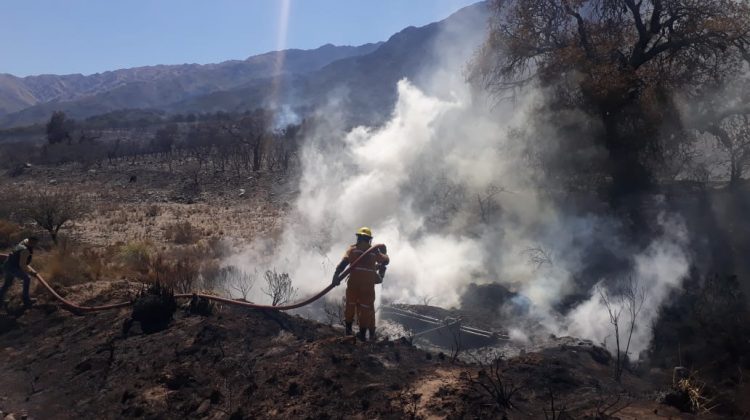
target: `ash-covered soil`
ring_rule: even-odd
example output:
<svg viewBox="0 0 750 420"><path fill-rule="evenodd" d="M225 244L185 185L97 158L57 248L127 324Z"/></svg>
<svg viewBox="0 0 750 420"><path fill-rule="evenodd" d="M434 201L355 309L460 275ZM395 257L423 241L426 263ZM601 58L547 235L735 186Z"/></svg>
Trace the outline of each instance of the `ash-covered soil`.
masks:
<svg viewBox="0 0 750 420"><path fill-rule="evenodd" d="M130 315L129 309L76 316L58 308L42 295L37 306L25 312L2 316L0 340L0 410L19 418L25 413L31 418L197 418L214 419L237 418L554 418L604 418L688 418L692 416L655 401L672 378L666 372L626 373L621 385L611 381L612 361L606 350L574 339L534 353L524 353L499 362L498 376L489 366L451 360L443 354L423 351L402 340L386 340L366 344L342 336L342 330L285 313L216 307L213 314L204 318L179 309L167 330L145 335L136 326L124 337L121 326ZM80 284L61 291L68 299L93 304L130 299L141 285L122 281ZM492 393L493 385L513 393L506 408Z"/></svg>

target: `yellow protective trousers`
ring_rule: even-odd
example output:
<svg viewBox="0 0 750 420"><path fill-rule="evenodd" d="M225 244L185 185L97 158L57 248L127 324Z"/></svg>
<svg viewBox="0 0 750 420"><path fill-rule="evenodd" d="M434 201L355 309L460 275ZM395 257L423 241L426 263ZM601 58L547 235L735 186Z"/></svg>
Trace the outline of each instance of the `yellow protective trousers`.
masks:
<svg viewBox="0 0 750 420"><path fill-rule="evenodd" d="M354 276L349 279L346 292L345 322L352 323L356 314L359 327L366 329L375 328L375 297L374 282L368 278L356 277Z"/></svg>

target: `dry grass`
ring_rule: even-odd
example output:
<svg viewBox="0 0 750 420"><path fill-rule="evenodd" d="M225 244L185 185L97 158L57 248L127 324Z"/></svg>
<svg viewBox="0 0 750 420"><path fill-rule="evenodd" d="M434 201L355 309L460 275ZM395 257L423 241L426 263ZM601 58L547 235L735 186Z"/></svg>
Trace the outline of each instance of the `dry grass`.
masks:
<svg viewBox="0 0 750 420"><path fill-rule="evenodd" d="M148 241L137 241L105 247L94 247L64 242L48 251L38 251L35 255L33 266L40 270L41 274L54 285L67 286L101 280L127 279L148 283L159 283L173 289L180 294L196 291L210 292L225 291L226 285L222 283L222 271L220 267L220 259L221 249L220 242L202 240L193 245L172 247L158 246Z"/></svg>
<svg viewBox="0 0 750 420"><path fill-rule="evenodd" d="M143 215L149 218L153 218L158 217L162 213L161 209L158 205L152 204L146 208Z"/></svg>
<svg viewBox="0 0 750 420"><path fill-rule="evenodd" d="M128 213L123 210L119 210L115 212L115 213L110 219L110 223L115 226L120 226L128 224L129 220Z"/></svg>
<svg viewBox="0 0 750 420"><path fill-rule="evenodd" d="M206 253L209 258L220 259L230 254L231 253L231 249L228 243L219 236L211 236L199 242L199 245L203 247Z"/></svg>
<svg viewBox="0 0 750 420"><path fill-rule="evenodd" d="M270 207L246 202L234 206L212 205L204 203L190 204L167 203L158 205L159 215L151 217L153 204L125 204L115 207L103 205L87 218L79 221L71 228L71 232L83 241L93 245L108 246L118 242L145 241L156 244L175 245L184 245L194 243L203 239L216 242L226 239L239 242L245 242L261 236L271 237L281 229L281 215L279 211ZM189 223L192 229L181 226Z"/></svg>
<svg viewBox="0 0 750 420"><path fill-rule="evenodd" d="M705 383L704 383L698 379L695 372L693 372L687 377L676 381L674 387L680 392L684 393L689 398L691 411L698 414L706 414L716 407L712 404L713 399L708 396Z"/></svg>
<svg viewBox="0 0 750 420"><path fill-rule="evenodd" d="M121 246L117 255L119 261L123 264L125 269L134 272L144 274L148 273L150 265L152 249L152 245L146 242L139 242L131 242Z"/></svg>
<svg viewBox="0 0 750 420"><path fill-rule="evenodd" d="M271 186L279 182L275 177L255 177L250 185L243 185L254 200L236 198L236 186L217 181L215 188L206 188L196 204L179 201L180 182L145 161L135 165L125 164L98 168L96 173L83 172L75 165L35 166L28 175L10 180L0 187L0 191L28 191L47 186L49 180L55 179L57 184L74 188L76 194L86 197L93 209L87 216L78 220L70 227L66 236L76 241L76 246L44 252L40 250L35 257L34 266L57 284L69 284L101 279L107 280L122 279L152 282L157 276L181 291L198 290L223 291L224 285L217 282L221 259L232 253L234 247L259 237L271 237L281 231L283 211L279 194L270 199ZM0 219L0 246L10 247L28 235L20 226ZM138 184L127 183L129 176L138 171ZM17 207L10 205L6 210L9 215ZM10 201L0 202L0 210Z"/></svg>
<svg viewBox="0 0 750 420"><path fill-rule="evenodd" d="M25 236L25 232L23 228L17 224L9 221L0 219L0 248L9 248L13 246L22 240Z"/></svg>
<svg viewBox="0 0 750 420"><path fill-rule="evenodd" d="M195 244L202 234L188 221L182 221L169 224L165 227L164 236L166 240L175 244L184 245L191 244Z"/></svg>
<svg viewBox="0 0 750 420"><path fill-rule="evenodd" d="M54 285L70 286L72 285L100 280L107 274L107 257L103 252L90 248L82 248L76 251L66 243L45 253L39 253L35 258L33 265L39 268L42 275Z"/></svg>

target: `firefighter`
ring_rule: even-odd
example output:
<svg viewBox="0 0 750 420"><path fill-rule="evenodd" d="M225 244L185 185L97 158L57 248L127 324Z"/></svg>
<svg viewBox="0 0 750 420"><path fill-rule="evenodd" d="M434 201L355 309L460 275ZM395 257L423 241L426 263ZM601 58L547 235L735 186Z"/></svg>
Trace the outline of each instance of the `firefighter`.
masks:
<svg viewBox="0 0 750 420"><path fill-rule="evenodd" d="M15 246L3 265L4 278L4 282L0 291L0 305L4 305L4 300L5 294L12 284L14 278L20 278L23 282L23 302L26 307L30 307L36 300L30 298L29 292L30 282L30 276L37 277L37 273L29 265L32 260L34 249L38 242L38 238L31 236Z"/></svg>
<svg viewBox="0 0 750 420"><path fill-rule="evenodd" d="M346 293L345 322L347 335L353 335L352 327L355 314L357 315L359 330L357 336L361 341L366 341L366 332L369 331L369 341L375 341L375 284L381 283L389 260L386 249L384 245L377 250L369 254L355 266L352 268L347 285ZM333 284L338 286L341 280L339 276L344 269L362 255L371 245L373 236L371 230L365 226L356 231L356 243L348 248L342 260L336 268L333 278Z"/></svg>

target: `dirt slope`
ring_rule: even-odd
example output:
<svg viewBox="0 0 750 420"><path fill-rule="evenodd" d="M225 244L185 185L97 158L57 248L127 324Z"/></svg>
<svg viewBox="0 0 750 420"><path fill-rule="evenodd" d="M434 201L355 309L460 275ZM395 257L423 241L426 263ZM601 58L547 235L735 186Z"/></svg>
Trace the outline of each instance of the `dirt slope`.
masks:
<svg viewBox="0 0 750 420"><path fill-rule="evenodd" d="M128 309L76 317L41 299L39 305L14 319L3 314L4 328L0 334L0 410L34 418L209 418L504 418L545 418L544 411L550 407L549 390L556 396L557 410L564 406L578 419L596 412L597 408L615 402L618 418L680 417L676 410L653 403L653 390L643 378L627 375L623 388L614 390L607 385L611 370L606 352L577 340L539 353L528 353L502 362L503 378L506 387L518 387L511 409L504 408L468 379L480 381L479 366L460 363L453 364L440 355L427 353L401 340L362 344L341 336L341 330L281 313L217 308L213 316L190 316L180 309L168 330L145 335L135 326L125 338L120 328L129 315ZM111 302L129 298L139 285L123 281L82 284L63 291L71 299L90 303Z"/></svg>
<svg viewBox="0 0 750 420"><path fill-rule="evenodd" d="M399 403L392 403L409 383L431 376L438 359L427 360L424 353L406 344L394 342L363 344L342 337L339 331L321 324L279 313L222 309L212 317L188 316L180 310L167 330L145 336L135 327L125 339L120 328L129 315L128 310L76 316L43 303L19 317L14 328L0 336L0 389L4 390L0 407L5 412L26 412L34 418L111 418L134 417L159 418L225 418L233 415L237 418L299 417L334 418L358 416L400 418ZM92 285L76 286L66 293L69 297L90 302L121 300L134 291L134 286L120 282L92 297Z"/></svg>

